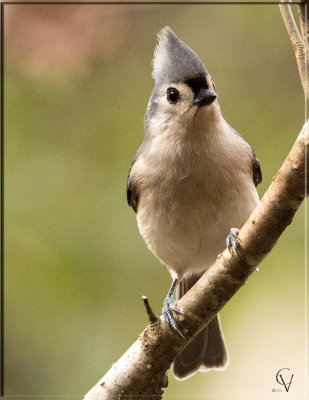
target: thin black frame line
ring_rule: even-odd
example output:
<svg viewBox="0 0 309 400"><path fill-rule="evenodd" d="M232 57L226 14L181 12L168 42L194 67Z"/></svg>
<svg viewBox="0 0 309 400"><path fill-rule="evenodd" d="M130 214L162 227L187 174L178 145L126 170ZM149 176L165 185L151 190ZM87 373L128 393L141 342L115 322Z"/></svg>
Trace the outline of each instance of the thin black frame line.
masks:
<svg viewBox="0 0 309 400"><path fill-rule="evenodd" d="M0 395L4 397L4 5L5 4L1 3L1 284L1 341L0 345L1 349L0 366L1 370L0 381Z"/></svg>
<svg viewBox="0 0 309 400"><path fill-rule="evenodd" d="M249 2L251 1L225 1L221 2L211 1L174 1L176 2L170 1L130 1L108 2L103 2L99 1L97 2L93 1L87 2L83 1L77 2L79 1L64 1L58 0L60 1L35 2L31 1L19 2L4 2L1 4L26 5L37 5L35 4L44 5L67 5L71 4L76 5L82 4L93 5L99 5L97 4L106 5L272 5L287 4L291 5L296 4L303 4L300 1L291 3L287 1L283 2L279 1L260 1L262 2L255 1Z"/></svg>

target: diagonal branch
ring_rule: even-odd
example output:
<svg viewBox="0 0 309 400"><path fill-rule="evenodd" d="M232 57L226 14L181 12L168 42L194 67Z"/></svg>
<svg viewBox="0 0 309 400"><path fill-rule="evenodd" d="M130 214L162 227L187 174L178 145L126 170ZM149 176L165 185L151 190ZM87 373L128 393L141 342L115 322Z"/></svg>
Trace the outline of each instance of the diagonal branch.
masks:
<svg viewBox="0 0 309 400"><path fill-rule="evenodd" d="M304 93L308 94L308 64L307 62L308 58L308 54L306 50L308 47L308 40L305 45L305 38L308 39L308 27L306 22L305 24L305 5L301 4L299 10L300 8L301 22L302 32L303 38L299 31L296 23L291 9L290 4L287 4L286 0L280 0L284 4L279 4L279 8L281 12L285 25L294 49L296 59L300 77L304 92ZM290 3L292 2L288 1Z"/></svg>
<svg viewBox="0 0 309 400"><path fill-rule="evenodd" d="M137 399L147 395L152 399L161 399L163 394L162 388L167 387L167 377L166 372L177 355L212 319L239 289L274 246L282 233L291 222L305 195L305 181L307 162L306 154L309 140L309 121L304 126L289 154L261 201L239 233L240 246L239 253L232 256L227 249L218 256L217 260L186 295L178 301L177 305L185 315L174 316L186 337L185 341L168 326L162 317L149 324L136 341L95 386L85 396L84 400L131 399Z"/></svg>
<svg viewBox="0 0 309 400"><path fill-rule="evenodd" d="M298 5L300 17L300 20L302 36L306 43L307 50L308 52L309 29L308 18L308 10L306 15L306 4L308 9L309 2L309 0L303 0L300 5L299 3Z"/></svg>
<svg viewBox="0 0 309 400"><path fill-rule="evenodd" d="M285 25L288 32L290 36L292 43L297 43L302 44L302 37L299 31L292 12L290 5L284 0L280 0L284 3L283 4L279 4L279 6ZM292 3L291 0L290 3Z"/></svg>

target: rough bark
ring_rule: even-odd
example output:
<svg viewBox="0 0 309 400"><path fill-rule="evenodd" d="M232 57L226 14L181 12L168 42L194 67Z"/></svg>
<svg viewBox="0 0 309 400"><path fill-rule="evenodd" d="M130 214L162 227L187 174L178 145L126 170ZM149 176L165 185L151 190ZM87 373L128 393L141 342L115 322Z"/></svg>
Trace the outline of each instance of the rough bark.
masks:
<svg viewBox="0 0 309 400"><path fill-rule="evenodd" d="M302 36L303 37L306 44L306 49L308 53L309 33L308 14L308 10L309 0L304 0L298 5L299 11ZM306 7L307 5L307 9L306 11Z"/></svg>
<svg viewBox="0 0 309 400"><path fill-rule="evenodd" d="M309 122L304 126L289 154L261 201L239 233L239 255L235 254L231 255L227 249L219 255L216 261L194 286L177 304L184 315L175 314L175 318L186 338L185 341L169 327L162 317L156 319L152 317L152 321L141 334L136 341L127 351L111 368L106 374L85 396L84 400L126 399L147 397L154 399L161 399L163 394L163 388L167 386L167 377L166 372L176 356L211 320L222 308L244 283L274 246L282 233L291 222L295 214L305 197L305 183L307 158Z"/></svg>

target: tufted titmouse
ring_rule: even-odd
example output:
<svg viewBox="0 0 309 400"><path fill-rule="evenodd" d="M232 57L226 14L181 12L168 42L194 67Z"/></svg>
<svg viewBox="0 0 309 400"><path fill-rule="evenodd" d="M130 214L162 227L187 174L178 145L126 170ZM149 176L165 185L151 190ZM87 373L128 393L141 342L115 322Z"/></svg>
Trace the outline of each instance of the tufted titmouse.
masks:
<svg viewBox="0 0 309 400"><path fill-rule="evenodd" d="M243 225L259 201L256 187L262 179L259 161L251 147L222 117L214 82L199 57L167 27L161 30L153 61L153 76L155 84L145 115L145 133L144 140L133 159L127 182L127 200L137 214L137 221L140 232L148 246L158 259L167 266L173 279L172 285L164 302L163 314L168 324L182 336L171 311L178 312L173 295L176 288L176 299L181 298L194 284L213 262L226 245L237 250L237 228ZM179 379L187 378L199 370L224 369L229 361L218 315L209 324L176 358L173 365L174 374Z"/></svg>

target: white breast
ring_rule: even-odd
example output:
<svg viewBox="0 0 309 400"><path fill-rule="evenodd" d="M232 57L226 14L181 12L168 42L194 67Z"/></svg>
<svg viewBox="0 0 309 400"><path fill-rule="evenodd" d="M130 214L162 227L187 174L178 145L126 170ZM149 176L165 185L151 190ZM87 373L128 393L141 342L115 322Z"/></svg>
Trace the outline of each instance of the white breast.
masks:
<svg viewBox="0 0 309 400"><path fill-rule="evenodd" d="M132 174L139 187L139 203L137 217L140 232L152 252L169 268L172 275L180 278L187 274L205 270L215 261L216 257L225 247L225 239L232 227L240 228L247 219L258 202L258 197L252 178L252 158L250 146L241 138L237 136L222 118L217 124L213 124L211 133L205 131L205 125L200 140L195 126L195 139L183 140L181 134L177 137L167 134L158 136L153 140L152 144L138 159L132 169Z"/></svg>

